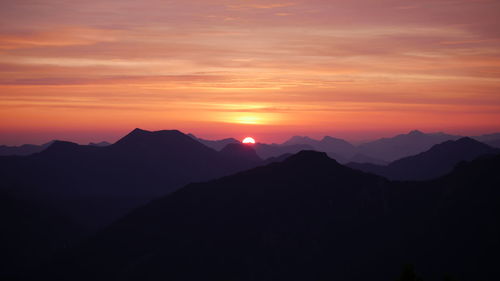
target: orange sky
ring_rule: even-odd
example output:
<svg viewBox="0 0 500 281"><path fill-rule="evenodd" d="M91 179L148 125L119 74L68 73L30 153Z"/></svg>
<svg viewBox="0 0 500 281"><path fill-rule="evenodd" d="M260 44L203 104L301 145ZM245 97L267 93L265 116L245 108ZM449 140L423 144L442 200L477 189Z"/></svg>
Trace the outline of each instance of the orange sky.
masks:
<svg viewBox="0 0 500 281"><path fill-rule="evenodd" d="M327 134L354 140L383 136L414 129L476 135L500 130L500 1L478 0L377 0L340 0L259 1L255 0L111 1L1 1L0 17L0 144L38 143L58 138L81 142L106 140L112 141L136 127L153 130L174 128L208 138L253 136L259 141L281 141L295 134L318 136Z"/></svg>

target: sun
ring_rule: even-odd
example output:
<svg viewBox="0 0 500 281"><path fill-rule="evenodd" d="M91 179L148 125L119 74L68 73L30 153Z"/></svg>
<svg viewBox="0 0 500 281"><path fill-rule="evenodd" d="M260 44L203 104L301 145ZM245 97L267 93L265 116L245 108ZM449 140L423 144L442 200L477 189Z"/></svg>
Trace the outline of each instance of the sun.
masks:
<svg viewBox="0 0 500 281"><path fill-rule="evenodd" d="M245 137L247 138L243 139L242 143L247 144L255 144L255 140L251 137Z"/></svg>

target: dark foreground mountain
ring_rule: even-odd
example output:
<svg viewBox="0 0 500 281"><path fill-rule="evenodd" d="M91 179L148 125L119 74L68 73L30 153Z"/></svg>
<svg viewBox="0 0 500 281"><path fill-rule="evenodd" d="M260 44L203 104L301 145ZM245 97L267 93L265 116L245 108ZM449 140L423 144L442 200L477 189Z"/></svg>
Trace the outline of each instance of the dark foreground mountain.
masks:
<svg viewBox="0 0 500 281"><path fill-rule="evenodd" d="M137 129L112 145L103 147L93 146L84 146L73 143L57 141L41 153L25 157L0 157L0 174L3 180L2 189L28 196L34 199L41 198L57 201L55 203L71 215L74 208L75 216L81 223L91 226L103 225L120 216L127 210L147 201L166 194L188 183L207 180L250 168L259 164L261 160L253 152L241 153L216 151L207 147L178 131L165 131L151 132Z"/></svg>
<svg viewBox="0 0 500 281"><path fill-rule="evenodd" d="M73 252L60 258L40 277L45 280L295 280L396 280L402 264L414 263L425 280L440 280L446 272L452 273L461 280L496 280L500 246L500 157L485 158L461 165L449 175L436 181L419 183L392 183L380 177L361 172L342 166L321 152L301 152L280 163L275 163L206 183L192 184L135 211L103 231Z"/></svg>
<svg viewBox="0 0 500 281"><path fill-rule="evenodd" d="M392 180L427 180L439 177L451 172L455 165L462 161L470 161L482 155L491 154L499 154L500 150L487 145L467 137L454 141L448 141L434 146L428 151L412 156L403 158L395 161L386 166L363 163L348 163L349 167L382 176Z"/></svg>
<svg viewBox="0 0 500 281"><path fill-rule="evenodd" d="M219 152L207 147L178 131L165 131L151 132L137 129L114 144L105 147L93 146L84 146L68 142L56 141L44 151L28 156L20 156L0 157L0 190L16 200L8 200L13 206L20 203L20 207L26 202L37 208L50 210L49 214L62 214L70 222L60 224L50 232L54 239L38 239L38 235L26 235L41 244L39 248L51 248L44 253L49 255L56 250L76 243L80 237L93 232L117 219L133 209L154 199L169 193L189 183L213 179L257 166L262 162L252 149L241 145L225 149ZM3 222L2 229L12 229L16 231L24 231L15 224L18 218L21 225L28 224L33 220L28 217L25 221L20 214L16 219ZM55 225L59 215L48 216L35 225ZM0 247L11 244L11 240L1 240ZM20 252L27 245L32 245L26 242L18 247ZM81 230L77 235L71 231L75 226ZM0 258L9 258L6 252L0 252ZM35 263L39 255L32 255L33 259L29 264Z"/></svg>
<svg viewBox="0 0 500 281"><path fill-rule="evenodd" d="M58 250L71 247L76 238L80 238L83 230L76 225L63 213L39 202L26 199L4 191L0 191L0 219L1 223L0 240L0 280L26 280L28 274L38 267L42 262L47 262L52 255Z"/></svg>

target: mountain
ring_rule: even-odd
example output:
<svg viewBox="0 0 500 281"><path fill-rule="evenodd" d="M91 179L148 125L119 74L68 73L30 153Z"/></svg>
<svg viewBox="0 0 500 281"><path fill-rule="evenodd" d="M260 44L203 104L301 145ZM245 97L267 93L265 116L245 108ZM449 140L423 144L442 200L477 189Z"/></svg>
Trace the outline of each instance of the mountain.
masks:
<svg viewBox="0 0 500 281"><path fill-rule="evenodd" d="M189 134L187 135L198 141L206 146L216 150L219 151L221 150L229 144L236 143L240 143L239 141L233 138L229 138L218 140L208 140L200 138L198 138L194 135L193 134Z"/></svg>
<svg viewBox="0 0 500 281"><path fill-rule="evenodd" d="M492 141L496 141L500 140L500 133L494 133L490 134L486 134L478 136L477 136L470 137L484 143L487 143Z"/></svg>
<svg viewBox="0 0 500 281"><path fill-rule="evenodd" d="M26 144L19 146L10 146L0 145L0 156L9 156L16 155L23 156L30 155L35 153L40 152L50 146L53 142L54 141L51 141L41 145Z"/></svg>
<svg viewBox="0 0 500 281"><path fill-rule="evenodd" d="M177 130L152 132L136 129L115 143L104 147L79 145L74 143L57 141L40 153L24 157L0 157L0 175L4 180L4 185L17 192L23 192L33 198L38 196L64 204L61 208L68 212L67 208L74 211L74 215L85 224L93 227L105 224L122 215L126 211L157 197L164 195L190 182L207 180L250 168L259 164L260 160L250 153L240 154L221 153L207 147Z"/></svg>
<svg viewBox="0 0 500 281"><path fill-rule="evenodd" d="M102 141L97 143L91 142L87 145L92 146L98 146L100 147L107 146L111 145L111 143L104 141Z"/></svg>
<svg viewBox="0 0 500 281"><path fill-rule="evenodd" d="M250 163L255 163L255 165L262 163L262 159L258 156L256 152L253 148L253 145L249 144L237 143L228 143L220 152L220 154L227 156L228 158L237 159L244 159Z"/></svg>
<svg viewBox="0 0 500 281"><path fill-rule="evenodd" d="M305 136L295 136L282 144L284 145L294 145L303 144L308 145L315 150L330 153L337 155L341 158L348 158L352 157L355 153L355 147L347 141L340 139L327 136L320 140L316 140Z"/></svg>
<svg viewBox="0 0 500 281"><path fill-rule="evenodd" d="M281 145L277 144L272 144L258 143L253 145L253 149L255 150L259 158L265 159L277 157L284 154L293 154L298 152L302 150L309 150L313 148L309 145L299 144ZM209 147L219 151L226 147L230 144L240 144L241 142L233 138L229 138L218 140L207 140L199 138L190 133L189 136Z"/></svg>
<svg viewBox="0 0 500 281"><path fill-rule="evenodd" d="M500 139L496 139L498 140L493 140L485 142L487 144L491 146L496 148L500 148Z"/></svg>
<svg viewBox="0 0 500 281"><path fill-rule="evenodd" d="M89 233L109 223L132 209L157 197L168 193L190 182L211 179L256 166L261 161L249 148L243 154L219 153L203 145L178 131L164 131L152 132L136 129L113 145L104 147L92 146L84 146L69 142L57 141L40 153L24 157L0 157L0 174L3 178L1 189L12 193L23 200L33 201L37 204L51 206L55 212L64 213L72 223L81 227L83 233Z"/></svg>
<svg viewBox="0 0 500 281"><path fill-rule="evenodd" d="M48 262L48 258L58 250L70 247L75 240L81 238L81 229L76 225L63 213L59 212L48 206L35 201L16 197L15 195L5 191L0 191L0 219L2 223L2 229L0 236L0 280L23 280L27 279L27 274L34 268L38 268L41 262Z"/></svg>
<svg viewBox="0 0 500 281"><path fill-rule="evenodd" d="M443 133L425 133L415 130L407 134L403 134L390 138L384 138L359 145L357 151L361 154L388 162L391 162L404 157L414 155L430 149L434 145L450 140L455 140L460 138L460 136L450 135Z"/></svg>
<svg viewBox="0 0 500 281"><path fill-rule="evenodd" d="M493 147L500 148L500 133L491 133L493 134L488 134L477 136L471 137L474 139L487 144Z"/></svg>
<svg viewBox="0 0 500 281"><path fill-rule="evenodd" d="M253 147L257 153L262 159L266 159L274 157L278 157L284 154L294 154L303 150L310 150L312 149L309 145L301 144L286 145L272 144L256 143Z"/></svg>
<svg viewBox="0 0 500 281"><path fill-rule="evenodd" d="M443 143L435 145L428 151L412 156L403 158L395 161L386 166L370 164L350 163L348 165L349 167L376 174L392 180L426 180L436 178L444 175L448 173L461 161L469 161L483 155L500 153L500 150L491 147L487 145L467 137L452 141L447 141Z"/></svg>
<svg viewBox="0 0 500 281"><path fill-rule="evenodd" d="M37 205L50 207L54 213L64 214L71 223L61 225L60 241L54 245L62 245L62 241L70 240L76 243L73 238L65 235L64 225L76 225L80 230L81 236L89 235L119 218L133 209L161 196L169 193L189 183L213 179L257 166L262 162L250 147L236 149L227 148L220 152L207 147L177 130L152 132L136 129L115 143L105 147L82 145L70 142L56 141L42 152L27 156L0 156L0 176L2 180L0 192L6 192L20 199L16 202L32 202ZM55 251L47 251L46 255L51 255ZM2 240L0 246L10 241ZM38 239L33 234L32 239ZM46 221L51 221L49 216Z"/></svg>
<svg viewBox="0 0 500 281"><path fill-rule="evenodd" d="M388 164L387 162L379 159L368 156L358 153L349 159L350 162L363 163L369 163L379 165L384 165ZM343 162L346 163L348 162Z"/></svg>
<svg viewBox="0 0 500 281"><path fill-rule="evenodd" d="M401 264L415 263L424 280L440 280L445 273L453 273L460 280L496 280L497 253L500 249L500 173L500 156L490 157L459 165L453 173L436 181L419 183L389 182L383 178L347 168L319 152L303 151L282 161L205 183L192 184L136 210L95 236L73 252L58 259L43 277L52 280L219 280L396 280Z"/></svg>

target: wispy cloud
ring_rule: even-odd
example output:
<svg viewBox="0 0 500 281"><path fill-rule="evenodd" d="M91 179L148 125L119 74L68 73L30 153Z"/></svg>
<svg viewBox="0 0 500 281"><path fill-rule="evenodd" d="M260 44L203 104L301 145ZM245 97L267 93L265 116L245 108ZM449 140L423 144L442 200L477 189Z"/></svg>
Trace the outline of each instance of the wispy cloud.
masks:
<svg viewBox="0 0 500 281"><path fill-rule="evenodd" d="M112 126L117 120L106 113L118 111L123 124L143 120L145 124L164 124L167 115L180 126L202 122L221 122L254 116L275 125L295 124L308 127L344 124L360 130L378 121L383 126L392 128L405 123L425 126L429 115L451 126L464 122L464 116L484 127L497 128L500 118L500 97L500 26L497 13L500 8L499 1L437 1L425 0L408 4L397 1L376 1L362 0L232 1L228 0L146 1L90 1L77 2L45 1L8 1L0 12L0 115L10 126L31 127L35 118L39 126L65 119L68 126L88 125L83 117L90 114L102 117L99 122Z"/></svg>

